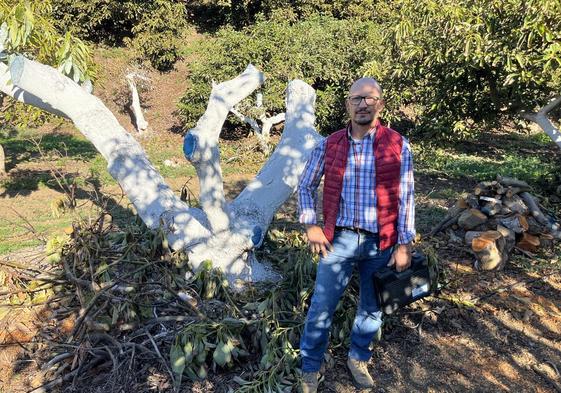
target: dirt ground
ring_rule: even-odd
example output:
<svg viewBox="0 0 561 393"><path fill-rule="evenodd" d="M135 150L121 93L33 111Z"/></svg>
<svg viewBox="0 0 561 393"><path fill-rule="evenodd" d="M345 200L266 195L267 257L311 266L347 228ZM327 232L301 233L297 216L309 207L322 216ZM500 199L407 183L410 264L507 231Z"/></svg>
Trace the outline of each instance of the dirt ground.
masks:
<svg viewBox="0 0 561 393"><path fill-rule="evenodd" d="M439 294L399 311L394 315L386 317L383 338L375 347L370 369L376 380L375 392L558 392L561 381L558 371L561 366L561 280L554 263L549 267L519 255L501 272L481 272L474 270L472 257L460 248L446 247L443 239L434 238L424 240L438 246L438 255L443 271L443 288ZM40 384L42 375L40 371L41 359L25 350L25 345L15 344L31 341L50 321L51 311L37 307L31 312L23 310L4 316L0 324L0 392L25 392ZM330 349L335 364L327 370L319 391L348 393L363 391L354 388L345 365L345 352L343 348ZM166 391L169 386L165 372L146 365L144 372L130 377L133 388L124 388L123 392L157 391ZM184 385L183 392L226 392L237 386L231 379L234 374L211 375L207 381ZM24 250L14 255L1 257L3 262L28 260L33 263L41 263L42 250ZM279 212L279 226L283 226L293 214L291 201L283 211ZM91 392L105 391L105 378L101 374L93 383ZM65 391L77 391L67 382ZM238 186L244 182L238 179Z"/></svg>
<svg viewBox="0 0 561 393"><path fill-rule="evenodd" d="M422 238L422 242L436 248L442 274L442 292L386 317L382 339L375 347L370 369L376 380L376 392L561 392L561 279L558 256L550 255L545 258L531 258L517 254L502 272L480 272L473 269L473 258L464 248L448 244L445 237ZM41 369L47 359L28 351L26 344L34 339L51 322L52 312L44 305L5 313L6 305L0 305L0 392L27 392L43 383ZM186 63L180 63L175 71L165 74L149 74L157 88L148 92L148 119L154 132L177 131L179 123L174 112L175 104L185 89ZM98 58L104 73L104 82L98 93L129 132L134 132L129 114L119 109L125 86L112 80L120 80L127 67L127 59L108 60L102 56ZM169 382L164 371L147 364L141 374L129 375L123 370L122 392L169 391ZM361 391L354 388L345 366L345 352L343 348L330 349L335 362L327 371L318 391L347 393ZM418 190L418 216L424 218L427 211L436 207L444 208L449 201L431 197L431 192L443 183L461 193L473 186L464 182L452 183L436 176L420 178ZM26 205L30 215L46 210L45 201L56 198L56 190L40 189L24 195L5 196L0 202L3 215L15 207ZM206 381L183 385L184 392L227 392L237 387L232 374L210 375ZM8 263L24 263L27 267L44 264L42 247L34 247L0 257L0 274ZM293 197L277 215L273 226L291 230L295 225L295 201ZM233 174L225 177L226 188L231 195L241 189L251 176ZM100 374L90 382L89 392L105 392L107 376ZM170 180L173 189L178 189L186 181L183 177ZM431 226L420 219L421 236L427 233ZM0 276L0 284L5 287L7 279L18 281L16 277ZM61 391L76 391L70 382L65 382ZM113 185L103 191L117 195L118 187ZM197 193L197 186L193 183L192 192Z"/></svg>

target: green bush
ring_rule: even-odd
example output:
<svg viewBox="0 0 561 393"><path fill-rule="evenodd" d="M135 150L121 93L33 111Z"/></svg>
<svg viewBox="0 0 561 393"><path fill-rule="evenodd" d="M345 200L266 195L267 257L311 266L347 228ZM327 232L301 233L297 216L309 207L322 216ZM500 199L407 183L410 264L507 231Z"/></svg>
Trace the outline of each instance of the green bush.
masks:
<svg viewBox="0 0 561 393"><path fill-rule="evenodd" d="M106 0L51 0L53 4L53 12L61 30L66 31L70 31L84 39L96 42L101 42L107 44L121 44L124 38L132 36L132 29L138 22L144 10L143 1L139 0L122 0L118 1Z"/></svg>
<svg viewBox="0 0 561 393"><path fill-rule="evenodd" d="M172 67L180 55L182 33L188 24L185 3L175 0L128 0L122 1L100 0L52 0L54 5L54 11L61 29L70 31L85 39L110 45L119 45L125 43L134 48L139 58L148 60L156 68L160 70L166 70Z"/></svg>
<svg viewBox="0 0 561 393"><path fill-rule="evenodd" d="M166 70L172 68L176 61L179 59L183 45L182 39L184 31L188 27L185 6L180 3L175 3L168 0L155 0L150 7L142 16L139 21L131 30L134 35L134 39L130 40L130 44L135 50L139 58L143 58L149 60L152 66L160 70Z"/></svg>
<svg viewBox="0 0 561 393"><path fill-rule="evenodd" d="M374 59L368 69L385 71L380 81L398 106L415 106L418 129L446 139L459 139L470 136L481 126L495 126L506 117L518 116L522 109L531 110L544 105L552 94L558 94L561 89L561 18L561 3L557 0L516 0L501 2L486 0L398 0L379 7L383 15L384 47L393 63L390 68Z"/></svg>
<svg viewBox="0 0 561 393"><path fill-rule="evenodd" d="M230 27L221 29L214 38L199 41L191 49L194 60L191 65L190 80L190 87L179 104L180 112L187 127L191 127L204 112L211 88L212 81L219 82L227 80L239 74L250 62L264 72L267 78L262 89L264 106L270 114L284 111L284 91L289 81L295 79L302 79L316 89L318 97L317 102L317 123L320 130L327 132L343 125L345 120L344 98L352 81L360 75L364 63L378 55L379 51L373 43L380 41L380 34L374 22L358 21L341 21L329 16L314 16L302 21L291 20L286 14L275 13L271 20L261 20L253 26L237 31ZM253 106L249 102L245 106Z"/></svg>
<svg viewBox="0 0 561 393"><path fill-rule="evenodd" d="M95 79L95 68L90 47L70 33L62 34L56 28L50 1L30 2L24 0L14 1L0 0L0 24L7 32L6 40L2 43L8 56L0 59L6 65L11 55L24 53L27 57L58 68L65 75L80 83ZM46 113L42 111L9 99L5 100L0 97L0 123L18 127L26 127L37 126L43 123L47 117Z"/></svg>
<svg viewBox="0 0 561 393"><path fill-rule="evenodd" d="M352 18L367 20L375 17L375 0L337 0L333 1L323 0L263 0L259 1L239 0L195 0L189 2L187 6L192 20L204 31L213 31L227 24L239 29L254 24L259 17L270 18L272 14L281 10L290 13L300 20L318 14L335 17L339 19Z"/></svg>

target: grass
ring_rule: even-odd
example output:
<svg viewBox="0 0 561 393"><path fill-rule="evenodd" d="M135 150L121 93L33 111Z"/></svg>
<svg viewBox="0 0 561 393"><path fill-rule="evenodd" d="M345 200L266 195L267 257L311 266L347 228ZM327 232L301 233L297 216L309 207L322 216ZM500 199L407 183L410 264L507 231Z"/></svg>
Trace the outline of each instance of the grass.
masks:
<svg viewBox="0 0 561 393"><path fill-rule="evenodd" d="M528 135L512 133L503 135L488 135L474 142L454 145L438 145L424 141L413 141L416 174L422 175L423 187L418 187L417 198L417 220L419 232L426 233L445 215L445 206L448 201L456 199L461 193L469 190L464 180L477 181L491 179L498 175L517 177L539 187L547 183L554 184L559 170L559 163L551 159L556 153L556 147L542 132ZM10 175L0 183L0 196L4 198L23 196L34 208L22 207L38 231L45 232L48 236L60 233L64 227L70 225L74 214L67 214L59 218L52 218L49 207L50 201L39 198L56 198L62 196L48 168L55 166L76 183L81 191L87 189L86 179L95 180L102 189L114 189L117 183L107 172L105 160L85 138L74 128L64 124L50 132L31 130L0 130L0 142L6 150ZM182 151L182 136L174 134L159 134L140 141L152 162L166 179L184 179L196 176L195 168L185 160ZM243 138L236 140L220 140L222 170L226 179L235 175L257 173L267 159L257 151L257 141L253 138ZM19 217L6 213L4 208L0 215L0 255L38 244L38 240L30 237L23 228L25 223ZM40 154L32 140L39 140L44 156ZM170 167L163 163L170 159L176 164ZM130 217L124 206L120 215ZM4 220L9 216L13 225ZM84 209L76 214L88 214ZM426 183L434 181L433 185Z"/></svg>
<svg viewBox="0 0 561 393"><path fill-rule="evenodd" d="M25 220L15 215L6 220L2 220L0 227L0 255L9 253L29 247L40 245L42 242L39 236L43 236L46 239L54 235L63 233L63 228L71 225L74 218L71 214L58 218L54 218L50 213L50 209L42 214L38 212L32 217L27 217L31 222L37 234L34 234L31 229L27 227Z"/></svg>
<svg viewBox="0 0 561 393"><path fill-rule="evenodd" d="M79 207L75 213L68 213L58 218L52 217L50 204L58 198L64 197L52 175L50 169L57 169L71 182L76 184L80 193L78 204L84 203L84 198L88 198L86 191L92 188L87 183L91 180L103 189L115 189L117 183L107 171L107 163L88 140L72 127L65 124L49 132L35 130L0 130L0 143L5 149L7 157L7 168L10 172L9 176L0 181L0 198L5 198L6 205L17 208L18 212L29 219L37 232L42 233L47 238L61 233L78 215L82 216L91 213L91 207ZM183 157L181 136L172 134L162 134L140 141L152 162L165 179L184 179L196 176L195 168ZM237 141L221 141L222 167L225 176L241 174L256 173L266 158L254 152L257 141L245 139ZM6 254L41 243L27 228L24 220L9 209L3 208L0 212L0 255ZM116 215L130 217L130 213L124 205ZM167 160L172 160L177 166L168 166L163 163ZM38 141L42 154L33 141ZM121 204L129 203L126 198Z"/></svg>
<svg viewBox="0 0 561 393"><path fill-rule="evenodd" d="M534 155L529 148L522 154L520 150L520 143L507 143L500 147L495 147L491 150L462 151L462 146L440 147L422 143L414 147L414 153L417 171L427 174L438 174L457 179L466 178L478 181L494 179L499 175L519 178L535 185L543 185L555 181L556 175L559 171L559 163L551 159L553 152L541 150L532 145L537 144L536 139L540 139L540 146L548 146L543 138L528 137L526 144L537 151Z"/></svg>

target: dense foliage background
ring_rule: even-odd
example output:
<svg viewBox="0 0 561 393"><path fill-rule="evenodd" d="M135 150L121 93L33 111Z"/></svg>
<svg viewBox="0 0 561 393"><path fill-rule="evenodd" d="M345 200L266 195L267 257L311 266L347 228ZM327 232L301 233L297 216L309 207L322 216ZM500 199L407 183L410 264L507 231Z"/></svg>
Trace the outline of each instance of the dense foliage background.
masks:
<svg viewBox="0 0 561 393"><path fill-rule="evenodd" d="M224 23L228 21L228 11L244 17L221 28L209 39L192 48L194 59L191 77L193 88L187 91L180 108L189 127L202 111L211 80L222 80L239 72L247 62L253 62L264 70L270 79L265 88L268 107L273 113L282 109L282 86L291 78L303 78L318 90L318 126L324 134L340 127L345 121L342 100L351 80L362 75L378 78L385 89L388 103L385 118L404 130L421 132L427 136L448 139L463 139L474 135L483 127L495 127L503 120L517 119L521 110L533 110L542 105L561 88L561 20L555 16L561 14L561 3L554 1L495 1L485 0L437 1L394 0L386 3L354 2L353 8L346 2L323 3L297 2L260 2L260 10L252 10L242 2L227 2L223 9ZM254 24L249 24L256 12L261 12ZM216 3L206 5L216 7Z"/></svg>
<svg viewBox="0 0 561 393"><path fill-rule="evenodd" d="M543 105L561 86L561 3L555 0L453 0L394 0L386 2L340 0L335 2L300 0L198 0L191 2L172 0L129 0L118 2L106 0L51 0L40 2L1 0L0 5L0 21L10 21L10 31L26 31L28 20L36 18L30 30L36 34L23 33L19 41L11 40L11 50L16 51L31 47L37 57L51 64L59 64L72 56L73 66L67 66L84 76L88 55L77 57L75 52L49 50L64 40L74 44L79 39L102 45L127 45L134 48L138 58L161 70L170 69L179 58L186 55L192 60L189 77L192 84L179 105L185 128L191 127L203 111L212 81L220 81L236 75L250 62L266 72L268 80L263 89L266 110L272 114L283 110L283 91L288 80L301 77L318 91L318 126L325 134L341 126L346 121L342 102L349 84L355 78L366 75L378 78L386 90L387 108L384 117L402 131L415 131L445 139L460 139L474 135L482 127L493 127L506 118L515 118L521 110L531 110ZM203 38L187 45L183 34L194 27L204 34ZM84 46L63 44L63 49ZM251 110L252 102L246 102L245 107Z"/></svg>

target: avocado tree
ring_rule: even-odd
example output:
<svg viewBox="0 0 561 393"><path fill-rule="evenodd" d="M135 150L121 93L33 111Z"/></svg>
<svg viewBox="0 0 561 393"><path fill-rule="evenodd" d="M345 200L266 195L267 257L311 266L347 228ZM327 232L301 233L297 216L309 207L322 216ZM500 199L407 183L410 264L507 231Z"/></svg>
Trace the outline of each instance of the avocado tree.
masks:
<svg viewBox="0 0 561 393"><path fill-rule="evenodd" d="M299 176L312 149L321 137L314 129L314 114L315 92L310 86L299 80L291 81L287 87L285 132L267 163L242 192L232 201L228 202L224 195L218 140L221 128L230 110L260 86L264 79L264 75L251 65L238 77L213 86L207 109L194 128L187 133L183 151L196 168L200 183L200 208L190 207L174 193L148 159L140 144L119 124L115 117L98 98L84 90L80 85L53 68L17 55L9 64L12 83L15 87L39 99L43 108L54 113L61 113L72 121L108 162L108 171L117 180L147 226L151 228L163 228L172 248L186 250L193 266L197 269L205 260L211 260L215 267L220 267L232 283L237 279L258 281L273 278L272 272L252 257L251 250L260 245L275 212L294 190Z"/></svg>
<svg viewBox="0 0 561 393"><path fill-rule="evenodd" d="M396 105L415 103L419 108L420 125L443 136L467 134L470 126L476 123L496 124L503 119L523 116L537 122L561 148L557 127L545 120L546 111L551 113L560 102L554 98L561 95L561 2L554 0L513 0L509 1L469 0L399 0L379 7L379 13L386 26L382 47L388 51L384 61L374 58L367 67L367 73L378 75L389 96L388 100ZM545 107L534 115L529 113Z"/></svg>

